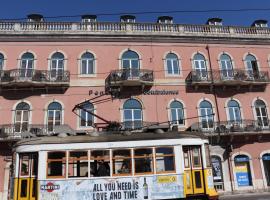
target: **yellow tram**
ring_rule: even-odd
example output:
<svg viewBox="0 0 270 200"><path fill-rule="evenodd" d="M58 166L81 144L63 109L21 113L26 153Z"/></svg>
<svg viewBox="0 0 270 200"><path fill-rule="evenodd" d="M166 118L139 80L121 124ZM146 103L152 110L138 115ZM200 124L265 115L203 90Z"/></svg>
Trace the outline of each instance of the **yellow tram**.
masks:
<svg viewBox="0 0 270 200"><path fill-rule="evenodd" d="M134 133L130 135L114 134L104 133L94 137L89 135L60 137L56 136L31 138L17 143L14 148L15 165L14 176L14 185L13 200L105 200L126 199L130 200L155 199L183 199L187 198L206 199L217 199L218 196L214 188L212 172L209 156L208 141L199 135L174 132L168 132L163 134L147 133Z"/></svg>

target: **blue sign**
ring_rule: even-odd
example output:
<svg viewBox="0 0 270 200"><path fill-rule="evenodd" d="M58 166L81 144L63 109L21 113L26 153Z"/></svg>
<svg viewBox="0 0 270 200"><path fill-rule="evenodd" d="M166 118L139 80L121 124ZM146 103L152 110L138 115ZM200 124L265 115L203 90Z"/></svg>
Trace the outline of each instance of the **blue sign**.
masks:
<svg viewBox="0 0 270 200"><path fill-rule="evenodd" d="M270 155L265 155L261 158L264 160L270 160Z"/></svg>
<svg viewBox="0 0 270 200"><path fill-rule="evenodd" d="M239 156L240 157L235 157L235 162L245 162L249 161L249 158L246 156L241 157Z"/></svg>
<svg viewBox="0 0 270 200"><path fill-rule="evenodd" d="M247 172L237 172L236 175L238 186L249 186L250 184L250 182L249 177Z"/></svg>

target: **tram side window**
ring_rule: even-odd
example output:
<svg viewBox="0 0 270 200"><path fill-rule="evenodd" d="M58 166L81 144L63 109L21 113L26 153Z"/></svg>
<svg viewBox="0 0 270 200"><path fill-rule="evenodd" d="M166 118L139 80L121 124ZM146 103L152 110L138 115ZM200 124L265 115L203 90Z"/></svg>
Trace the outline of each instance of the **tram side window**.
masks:
<svg viewBox="0 0 270 200"><path fill-rule="evenodd" d="M209 146L208 144L205 144L205 149L206 161L206 165L207 167L211 167L210 155L210 151Z"/></svg>
<svg viewBox="0 0 270 200"><path fill-rule="evenodd" d="M135 173L152 173L153 171L153 149L151 148L146 148L144 149L134 149L134 153L135 167Z"/></svg>
<svg viewBox="0 0 270 200"><path fill-rule="evenodd" d="M87 151L71 151L69 152L68 167L68 177L88 177L88 155Z"/></svg>
<svg viewBox="0 0 270 200"><path fill-rule="evenodd" d="M90 176L95 177L99 177L110 176L110 154L109 150L93 150L95 151L91 151L90 166Z"/></svg>
<svg viewBox="0 0 270 200"><path fill-rule="evenodd" d="M48 152L47 167L47 176L50 177L57 177L62 178L60 177L65 177L66 171L66 153L64 152Z"/></svg>
<svg viewBox="0 0 270 200"><path fill-rule="evenodd" d="M200 151L200 147L193 147L192 151L192 155L193 167L201 167L201 162Z"/></svg>
<svg viewBox="0 0 270 200"><path fill-rule="evenodd" d="M157 173L172 171L175 171L175 169L174 152L173 147L159 147L161 148L156 148L156 169Z"/></svg>
<svg viewBox="0 0 270 200"><path fill-rule="evenodd" d="M28 176L29 174L29 167L30 163L29 162L30 160L29 155L20 155L20 175L23 176Z"/></svg>
<svg viewBox="0 0 270 200"><path fill-rule="evenodd" d="M185 168L189 168L190 167L189 158L189 153L188 148L184 147L183 148L184 160L184 164Z"/></svg>
<svg viewBox="0 0 270 200"><path fill-rule="evenodd" d="M129 149L123 149L119 150L113 150L113 159L112 157L113 163L113 174L116 175L124 175L131 174L132 172L132 167L131 154L131 150Z"/></svg>

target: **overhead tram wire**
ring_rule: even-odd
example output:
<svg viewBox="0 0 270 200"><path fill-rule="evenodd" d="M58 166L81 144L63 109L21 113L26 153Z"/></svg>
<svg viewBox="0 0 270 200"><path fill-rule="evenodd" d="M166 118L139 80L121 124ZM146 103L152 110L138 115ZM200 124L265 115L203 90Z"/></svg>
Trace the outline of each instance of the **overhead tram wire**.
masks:
<svg viewBox="0 0 270 200"><path fill-rule="evenodd" d="M151 11L131 12L126 12L106 13L100 13L94 14L97 16L109 16L128 15L140 15L159 14L165 14L184 13L200 13L219 12L241 12L266 11L270 11L270 8L240 8L236 9L217 9L197 10L181 10L161 11ZM57 16L44 16L45 19L52 19L71 18L77 18L82 16L80 15L61 15ZM21 18L6 18L0 19L1 20L25 20L28 18L23 17Z"/></svg>

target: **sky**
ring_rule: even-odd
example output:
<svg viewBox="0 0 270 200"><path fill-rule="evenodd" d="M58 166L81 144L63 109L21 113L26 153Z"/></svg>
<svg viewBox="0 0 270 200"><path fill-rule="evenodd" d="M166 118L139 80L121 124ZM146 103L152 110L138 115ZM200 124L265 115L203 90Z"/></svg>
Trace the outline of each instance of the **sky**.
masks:
<svg viewBox="0 0 270 200"><path fill-rule="evenodd" d="M240 26L250 26L255 19L264 19L268 20L270 26L270 0L189 0L108 0L0 0L1 6L0 19L16 19L25 18L28 14L35 13L41 14L45 17L64 16L78 16L84 14L98 14L98 22L99 21L104 21L119 22L120 13L150 12L184 11L199 10L250 9L255 9L253 8L265 9L269 8L268 10L260 11L236 12L188 12L166 13L140 14L136 14L136 22L156 22L158 16L167 15L174 17L174 23L181 24L205 24L208 18L215 17L223 18L223 25ZM48 18L47 21L79 21L80 17L68 18ZM115 15L99 15L100 14L117 14Z"/></svg>

